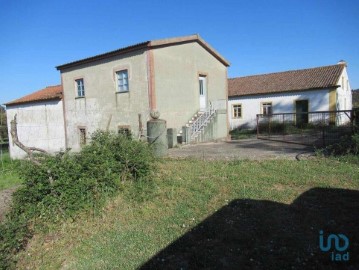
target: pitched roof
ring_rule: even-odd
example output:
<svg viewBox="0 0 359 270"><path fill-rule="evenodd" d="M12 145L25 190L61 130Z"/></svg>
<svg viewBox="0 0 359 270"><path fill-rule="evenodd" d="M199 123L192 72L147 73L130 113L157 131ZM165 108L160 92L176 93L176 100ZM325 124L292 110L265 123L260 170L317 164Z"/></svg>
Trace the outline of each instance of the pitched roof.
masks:
<svg viewBox="0 0 359 270"><path fill-rule="evenodd" d="M45 88L20 98L7 103L5 105L9 106L10 105L14 105L27 103L32 102L50 100L55 100L62 99L62 85L57 85L55 86L49 86Z"/></svg>
<svg viewBox="0 0 359 270"><path fill-rule="evenodd" d="M159 47L168 46L185 43L193 42L197 42L203 47L218 60L226 66L231 64L224 58L213 48L207 43L197 34L193 35L157 40L147 41L133 45L118 49L113 51L87 58L79 60L58 66L57 65L57 70L63 70L67 68L77 66L83 64L88 63L99 60L114 56L123 54L143 49L157 48Z"/></svg>
<svg viewBox="0 0 359 270"><path fill-rule="evenodd" d="M234 78L228 80L229 97L236 96L252 95L273 93L282 92L286 92L316 89L322 89L336 87L340 76L346 64L344 63L334 65L305 69L258 75Z"/></svg>

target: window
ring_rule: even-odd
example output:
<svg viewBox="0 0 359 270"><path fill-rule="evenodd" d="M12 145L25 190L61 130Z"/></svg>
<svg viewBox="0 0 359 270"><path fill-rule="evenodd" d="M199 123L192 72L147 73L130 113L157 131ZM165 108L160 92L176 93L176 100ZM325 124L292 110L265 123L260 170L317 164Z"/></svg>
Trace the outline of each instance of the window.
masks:
<svg viewBox="0 0 359 270"><path fill-rule="evenodd" d="M129 70L122 70L117 72L116 72L118 88L118 92L125 92L129 91L128 71Z"/></svg>
<svg viewBox="0 0 359 270"><path fill-rule="evenodd" d="M129 138L131 138L131 134L130 127L128 126L119 126L118 129L118 134L122 134Z"/></svg>
<svg viewBox="0 0 359 270"><path fill-rule="evenodd" d="M85 145L86 143L86 128L82 128L84 127L80 128L79 129L80 145L81 146Z"/></svg>
<svg viewBox="0 0 359 270"><path fill-rule="evenodd" d="M203 96L204 94L204 86L203 85L204 79L200 79L202 78L200 76L199 83L199 90L200 96Z"/></svg>
<svg viewBox="0 0 359 270"><path fill-rule="evenodd" d="M242 105L240 104L236 104L232 105L233 114L232 112L233 118L241 118L242 116Z"/></svg>
<svg viewBox="0 0 359 270"><path fill-rule="evenodd" d="M272 113L272 103L270 102L264 102L266 103L262 103L262 114L265 115L271 115Z"/></svg>
<svg viewBox="0 0 359 270"><path fill-rule="evenodd" d="M77 92L77 97L83 97L85 96L84 81L83 79L77 79L76 81L75 79Z"/></svg>

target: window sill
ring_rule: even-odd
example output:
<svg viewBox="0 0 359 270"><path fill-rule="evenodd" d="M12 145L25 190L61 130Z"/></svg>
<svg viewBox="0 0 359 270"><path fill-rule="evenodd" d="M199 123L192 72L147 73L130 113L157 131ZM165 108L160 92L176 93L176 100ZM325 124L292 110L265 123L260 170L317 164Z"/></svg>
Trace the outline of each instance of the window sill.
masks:
<svg viewBox="0 0 359 270"><path fill-rule="evenodd" d="M114 93L118 94L129 93L129 90L125 91L117 91Z"/></svg>
<svg viewBox="0 0 359 270"><path fill-rule="evenodd" d="M86 97L84 96L77 96L79 97L75 97L75 99L84 99Z"/></svg>

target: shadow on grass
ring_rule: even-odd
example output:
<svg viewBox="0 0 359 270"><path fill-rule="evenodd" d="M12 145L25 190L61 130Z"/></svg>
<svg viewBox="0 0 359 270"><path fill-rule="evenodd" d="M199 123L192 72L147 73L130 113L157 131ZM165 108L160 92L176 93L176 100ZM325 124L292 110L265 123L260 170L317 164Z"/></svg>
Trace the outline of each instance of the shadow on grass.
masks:
<svg viewBox="0 0 359 270"><path fill-rule="evenodd" d="M246 200L234 200L203 221L190 231L165 248L143 265L140 269L339 269L359 269L359 191L339 189L314 188L305 192L289 205L268 201ZM324 230L325 240L329 233L337 234L341 233L347 236L350 242L349 249L349 262L332 262L330 257L333 250L322 252L319 248L319 230Z"/></svg>

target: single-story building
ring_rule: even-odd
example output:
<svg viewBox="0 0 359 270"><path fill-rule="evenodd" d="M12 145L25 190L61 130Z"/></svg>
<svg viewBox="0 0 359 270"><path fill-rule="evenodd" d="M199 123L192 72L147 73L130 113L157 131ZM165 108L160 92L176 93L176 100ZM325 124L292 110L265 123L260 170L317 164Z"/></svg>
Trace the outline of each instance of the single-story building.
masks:
<svg viewBox="0 0 359 270"><path fill-rule="evenodd" d="M334 65L305 69L234 78L228 80L229 95L228 102L228 112L230 127L231 130L238 128L243 129L254 129L256 126L256 115L261 114L268 115L278 113L299 113L325 111L352 110L352 95L347 70L347 65L345 61L340 61L338 64Z"/></svg>
<svg viewBox="0 0 359 270"><path fill-rule="evenodd" d="M6 103L7 123L8 127L9 145L10 154L12 158L23 158L27 154L13 143L10 131L10 123L17 114L17 124L18 138L24 145L39 148L49 152L54 152L62 150L65 150L64 116L62 97L62 88L61 84L56 86L50 86L10 102Z"/></svg>

